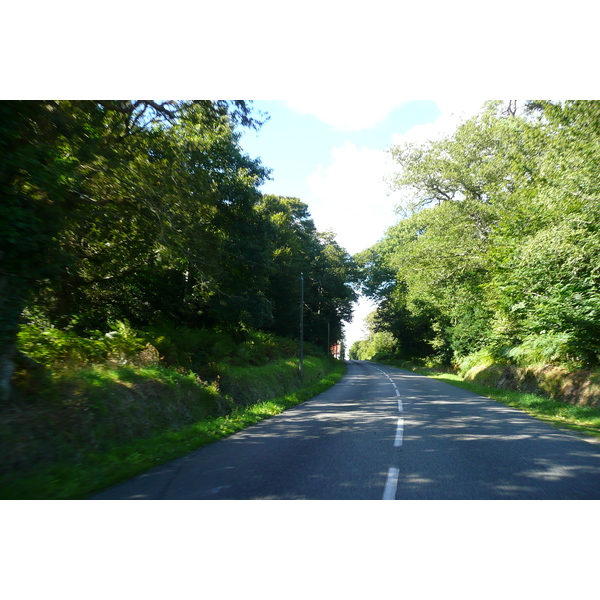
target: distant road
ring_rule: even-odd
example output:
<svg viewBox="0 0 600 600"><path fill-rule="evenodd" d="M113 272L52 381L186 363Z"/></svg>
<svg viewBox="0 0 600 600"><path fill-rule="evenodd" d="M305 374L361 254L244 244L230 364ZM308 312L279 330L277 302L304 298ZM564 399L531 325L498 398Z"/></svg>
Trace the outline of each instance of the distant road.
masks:
<svg viewBox="0 0 600 600"><path fill-rule="evenodd" d="M369 500L468 499L600 499L600 447L477 394L407 371L363 361L349 361L347 375L329 390L294 408L96 495L93 499L365 499Z"/></svg>

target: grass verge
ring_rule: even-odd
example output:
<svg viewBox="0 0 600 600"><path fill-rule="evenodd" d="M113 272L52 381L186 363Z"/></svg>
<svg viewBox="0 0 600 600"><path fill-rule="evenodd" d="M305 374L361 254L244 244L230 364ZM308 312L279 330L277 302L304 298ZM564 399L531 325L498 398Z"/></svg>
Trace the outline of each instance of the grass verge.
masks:
<svg viewBox="0 0 600 600"><path fill-rule="evenodd" d="M196 449L230 435L264 419L268 418L317 395L337 383L347 370L344 362L335 362L328 372L317 371L318 378L304 382L305 386L277 397L241 406L235 406L228 415L200 419L177 430L165 430L145 438L126 441L116 441L102 451L89 453L75 462L63 459L16 476L8 476L0 485L0 497L4 499L85 499L97 492L161 464L182 456Z"/></svg>
<svg viewBox="0 0 600 600"><path fill-rule="evenodd" d="M596 407L571 404L558 400L554 400L540 395L490 387L468 382L456 374L438 371L432 368L405 365L401 368L442 381L490 398L508 406L518 409L559 428L563 428L600 439L600 408Z"/></svg>

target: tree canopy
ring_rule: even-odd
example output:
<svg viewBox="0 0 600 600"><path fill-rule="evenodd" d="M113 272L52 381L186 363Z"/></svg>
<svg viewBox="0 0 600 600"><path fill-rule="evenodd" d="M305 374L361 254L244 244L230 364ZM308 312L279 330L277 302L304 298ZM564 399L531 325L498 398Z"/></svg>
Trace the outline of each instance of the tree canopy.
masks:
<svg viewBox="0 0 600 600"><path fill-rule="evenodd" d="M330 322L337 340L355 294L347 283L354 267L351 259L329 234L317 232L306 207L300 200L261 195L259 187L269 176L269 170L241 149L237 127L259 128L263 117L255 116L248 101L0 101L0 381L6 393L16 350L15 341L20 324L40 316L57 327L83 332L90 330L108 331L114 321L125 320L138 329L166 321L199 328L214 327L241 334L252 327L297 337L300 271L308 278L306 339L323 345L325 323Z"/></svg>
<svg viewBox="0 0 600 600"><path fill-rule="evenodd" d="M479 115L461 124L454 134L440 141L395 147L389 150L399 166L393 187L405 191L406 202L398 208L405 218L390 228L380 242L357 256L364 293L381 302L374 318L375 330L393 334L397 356L454 362L476 352L485 352L495 358L520 362L554 362L582 366L597 365L600 359L600 207L600 182L597 167L600 157L600 103L595 101L531 101L521 111L509 110L499 102L486 103Z"/></svg>

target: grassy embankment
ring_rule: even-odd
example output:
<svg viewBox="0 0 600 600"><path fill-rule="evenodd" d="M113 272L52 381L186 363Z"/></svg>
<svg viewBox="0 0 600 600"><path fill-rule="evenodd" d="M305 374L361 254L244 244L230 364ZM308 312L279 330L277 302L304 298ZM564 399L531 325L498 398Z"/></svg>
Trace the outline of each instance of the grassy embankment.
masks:
<svg viewBox="0 0 600 600"><path fill-rule="evenodd" d="M290 341L269 339L240 345L226 344L229 354L194 371L178 366L166 366L155 360L153 364L119 364L113 361L79 364L65 363L62 368L39 374L40 382L28 382L29 391L0 409L0 499L66 499L85 498L100 490L231 434L317 395L337 382L345 372L345 363L316 355L305 357L303 383L298 379L298 359L290 355ZM187 357L198 355L198 351L183 353ZM212 347L211 358L219 354ZM254 347L254 353L248 353L248 346ZM222 336L216 342L223 346Z"/></svg>
<svg viewBox="0 0 600 600"><path fill-rule="evenodd" d="M546 394L523 391L498 387L506 378L507 371L515 371L515 368L490 369L495 373L494 377L478 377L488 385L478 382L477 372L482 373L483 368L475 369L462 372L448 368L428 367L419 366L409 361L381 360L382 363L418 373L465 389L525 412L557 427L564 428L589 436L600 439L600 406L596 404L582 404L576 394L571 394L569 401L560 398L559 391L570 378L570 373L562 373L562 379L556 378ZM600 372L586 373L586 387L599 385ZM486 368L490 371L489 364Z"/></svg>

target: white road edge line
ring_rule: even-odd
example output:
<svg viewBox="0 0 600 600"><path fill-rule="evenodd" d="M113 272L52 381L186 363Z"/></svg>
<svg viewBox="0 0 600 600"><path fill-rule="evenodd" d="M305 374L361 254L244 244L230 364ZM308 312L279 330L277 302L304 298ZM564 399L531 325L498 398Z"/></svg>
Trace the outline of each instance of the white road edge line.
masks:
<svg viewBox="0 0 600 600"><path fill-rule="evenodd" d="M398 421L395 441L394 443L394 447L400 447L402 446L403 436L403 420L401 417Z"/></svg>
<svg viewBox="0 0 600 600"><path fill-rule="evenodd" d="M382 500L395 500L399 474L399 469L391 467L388 471L388 473Z"/></svg>

